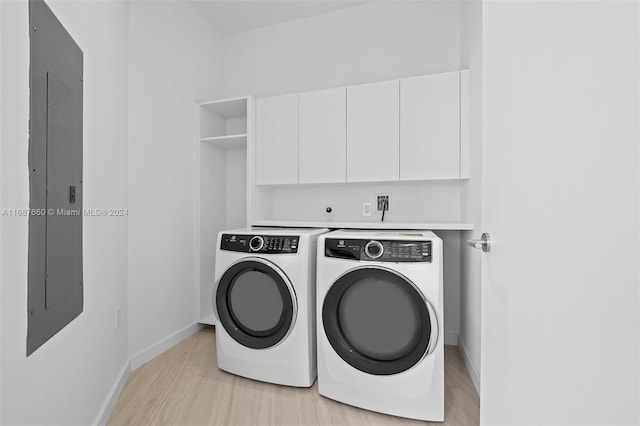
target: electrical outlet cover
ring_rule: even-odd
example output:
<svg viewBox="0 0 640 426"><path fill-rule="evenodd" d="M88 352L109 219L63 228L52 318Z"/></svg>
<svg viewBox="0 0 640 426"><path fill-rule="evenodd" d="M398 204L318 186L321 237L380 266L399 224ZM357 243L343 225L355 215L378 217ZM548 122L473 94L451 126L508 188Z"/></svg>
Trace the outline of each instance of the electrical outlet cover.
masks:
<svg viewBox="0 0 640 426"><path fill-rule="evenodd" d="M363 208L362 215L365 216L371 216L372 214L372 204L370 203L363 203Z"/></svg>

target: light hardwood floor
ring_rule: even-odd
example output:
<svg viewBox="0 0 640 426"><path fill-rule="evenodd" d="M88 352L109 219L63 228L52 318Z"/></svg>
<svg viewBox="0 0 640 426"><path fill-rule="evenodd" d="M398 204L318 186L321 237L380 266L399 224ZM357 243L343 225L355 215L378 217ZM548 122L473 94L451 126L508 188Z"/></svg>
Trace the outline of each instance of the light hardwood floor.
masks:
<svg viewBox="0 0 640 426"><path fill-rule="evenodd" d="M317 381L312 388L295 388L264 383L236 376L219 370L216 365L214 327L207 327L131 373L109 421L110 425L337 425L423 425L427 423L372 412L343 404L320 396L317 391ZM445 346L445 425L477 425L479 421L479 398L455 346Z"/></svg>

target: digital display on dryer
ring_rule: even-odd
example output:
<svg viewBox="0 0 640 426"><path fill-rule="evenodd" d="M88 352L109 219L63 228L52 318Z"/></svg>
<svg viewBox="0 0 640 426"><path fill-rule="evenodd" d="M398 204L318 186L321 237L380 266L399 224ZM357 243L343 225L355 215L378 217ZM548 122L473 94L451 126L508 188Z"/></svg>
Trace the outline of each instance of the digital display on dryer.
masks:
<svg viewBox="0 0 640 426"><path fill-rule="evenodd" d="M275 254L282 254L297 253L299 246L299 236L268 235L252 234L254 235L223 234L221 239L220 250L248 253Z"/></svg>
<svg viewBox="0 0 640 426"><path fill-rule="evenodd" d="M423 241L407 240L384 240L362 239L339 239L327 238L325 241L325 256L346 259L365 261L394 262L425 262L430 263L432 260L432 242L428 240Z"/></svg>
<svg viewBox="0 0 640 426"><path fill-rule="evenodd" d="M430 262L431 248L431 242L413 242L383 241L382 244L385 249L380 259L397 259L401 261L405 260L408 261L425 261L425 258L429 258Z"/></svg>

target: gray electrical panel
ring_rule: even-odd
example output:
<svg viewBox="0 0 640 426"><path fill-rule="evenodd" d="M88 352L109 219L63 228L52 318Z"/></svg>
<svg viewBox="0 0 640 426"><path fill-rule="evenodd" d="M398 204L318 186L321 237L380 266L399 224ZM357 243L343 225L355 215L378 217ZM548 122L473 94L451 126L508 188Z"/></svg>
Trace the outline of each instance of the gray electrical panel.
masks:
<svg viewBox="0 0 640 426"><path fill-rule="evenodd" d="M80 314L83 309L82 224L83 93L83 53L43 0L29 0L30 42L30 130L29 151L30 199L28 273L28 311L27 356L33 352Z"/></svg>

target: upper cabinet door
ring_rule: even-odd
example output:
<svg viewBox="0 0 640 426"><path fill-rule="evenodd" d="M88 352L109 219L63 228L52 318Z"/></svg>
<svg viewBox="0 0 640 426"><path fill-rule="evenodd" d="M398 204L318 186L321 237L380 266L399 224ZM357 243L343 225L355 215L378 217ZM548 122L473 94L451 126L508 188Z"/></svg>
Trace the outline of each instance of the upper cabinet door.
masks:
<svg viewBox="0 0 640 426"><path fill-rule="evenodd" d="M299 94L299 183L340 183L346 181L346 87L303 93Z"/></svg>
<svg viewBox="0 0 640 426"><path fill-rule="evenodd" d="M288 95L257 99L256 150L256 183L265 185L278 184L298 184L298 93Z"/></svg>
<svg viewBox="0 0 640 426"><path fill-rule="evenodd" d="M409 78L400 80L400 180L455 179L460 178L460 73L456 71L447 73Z"/></svg>
<svg viewBox="0 0 640 426"><path fill-rule="evenodd" d="M399 82L396 80L370 84L347 87L347 182L384 181L397 181L399 177Z"/></svg>

